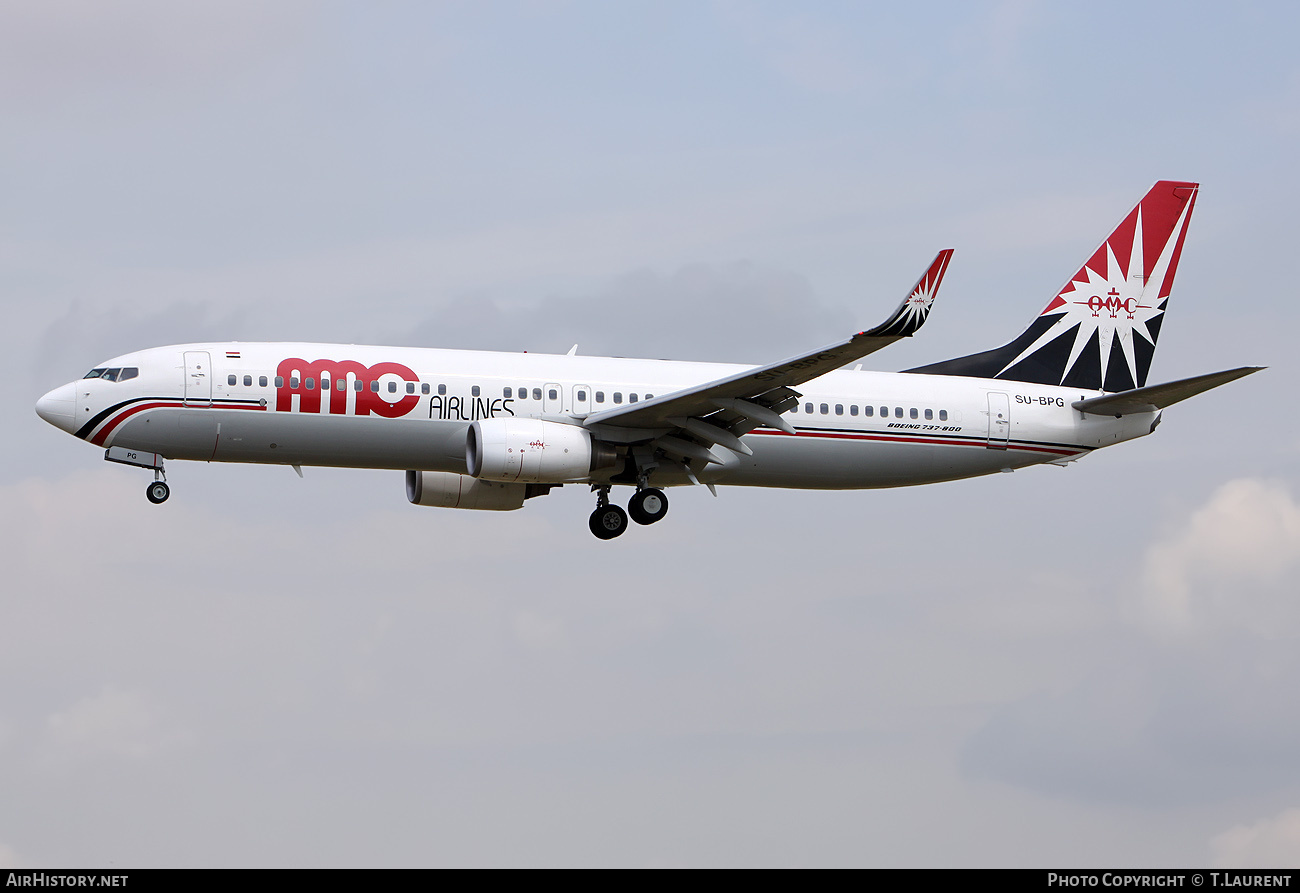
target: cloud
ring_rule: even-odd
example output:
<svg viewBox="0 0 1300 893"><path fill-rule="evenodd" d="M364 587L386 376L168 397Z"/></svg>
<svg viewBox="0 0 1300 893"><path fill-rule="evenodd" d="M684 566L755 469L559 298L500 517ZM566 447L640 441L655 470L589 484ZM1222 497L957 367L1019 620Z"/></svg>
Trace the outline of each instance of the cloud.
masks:
<svg viewBox="0 0 1300 893"><path fill-rule="evenodd" d="M1068 799L1149 806L1221 801L1237 795L1278 790L1278 779L1300 772L1300 719L1284 708L1300 683L1300 662L1293 645L1299 629L1293 572L1300 560L1300 510L1282 482L1240 478L1222 485L1171 534L1149 546L1138 560L1133 588L1112 604L1110 622L1081 632L1095 656L1075 678L1002 704L966 743L961 761L969 773ZM1100 598L1106 583L1092 580L1092 598ZM1120 622L1127 613L1142 621L1125 629Z"/></svg>
<svg viewBox="0 0 1300 893"><path fill-rule="evenodd" d="M48 716L45 723L41 762L47 764L76 763L101 757L143 759L184 738L164 728L158 709L144 693L106 685L98 694L84 698L65 708Z"/></svg>
<svg viewBox="0 0 1300 893"><path fill-rule="evenodd" d="M822 305L806 278L742 261L727 265L689 264L667 275L645 269L614 278L605 286L589 294L553 295L529 306L503 306L490 297L457 299L408 332L409 343L442 347L563 352L576 342L582 354L632 356L758 363L772 361L854 331L849 313Z"/></svg>
<svg viewBox="0 0 1300 893"><path fill-rule="evenodd" d="M1244 627L1261 636L1295 635L1299 614L1292 573L1300 563L1300 509L1284 483L1240 478L1222 485L1204 506L1194 512L1180 529L1148 549L1143 563L1136 607L1138 616L1157 632L1181 634L1196 632L1210 634L1226 625Z"/></svg>
<svg viewBox="0 0 1300 893"><path fill-rule="evenodd" d="M1212 866L1222 868L1300 869L1300 808L1289 808L1274 816L1250 825L1238 825L1214 837L1210 843Z"/></svg>
<svg viewBox="0 0 1300 893"><path fill-rule="evenodd" d="M131 0L107 5L89 0L46 0L39 2L5 4L0 19L0 97L38 107L115 85L148 90L173 90L178 80L194 90L202 77L217 85L230 80L230 72L247 65L253 57L269 57L297 28L302 13L297 3L276 4L271 7L242 0L219 4L178 5L157 0Z"/></svg>

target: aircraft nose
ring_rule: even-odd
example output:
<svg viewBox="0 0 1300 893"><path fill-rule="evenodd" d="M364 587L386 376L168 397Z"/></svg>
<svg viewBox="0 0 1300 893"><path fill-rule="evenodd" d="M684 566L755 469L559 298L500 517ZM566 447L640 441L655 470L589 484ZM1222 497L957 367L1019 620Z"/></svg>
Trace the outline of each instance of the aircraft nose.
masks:
<svg viewBox="0 0 1300 893"><path fill-rule="evenodd" d="M35 408L38 415L47 422L69 433L75 433L75 407L76 387L75 383L68 383L47 393L38 400Z"/></svg>

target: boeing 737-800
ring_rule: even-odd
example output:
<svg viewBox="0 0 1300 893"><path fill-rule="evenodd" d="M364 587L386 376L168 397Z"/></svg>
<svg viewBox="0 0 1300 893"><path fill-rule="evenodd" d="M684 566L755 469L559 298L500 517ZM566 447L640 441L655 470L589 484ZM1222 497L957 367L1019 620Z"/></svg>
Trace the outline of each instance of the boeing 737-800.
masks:
<svg viewBox="0 0 1300 893"><path fill-rule="evenodd" d="M589 485L598 497L589 528L603 540L623 534L629 520L653 524L667 514L666 487L698 484L821 489L883 488L954 480L1045 463L1068 464L1091 451L1152 433L1164 407L1258 370L1251 366L1148 387L1146 382L1198 189L1197 183L1160 181L1150 190L1019 337L999 348L894 374L842 368L921 329L953 253L941 251L894 313L883 324L800 356L758 367L675 361L301 343L203 343L154 348L116 357L40 398L35 410L47 422L105 449L105 458L154 471L146 496L156 504L169 498L163 459L312 465L405 470L407 498L415 505L510 511L564 483ZM609 498L615 484L635 488L626 512Z"/></svg>

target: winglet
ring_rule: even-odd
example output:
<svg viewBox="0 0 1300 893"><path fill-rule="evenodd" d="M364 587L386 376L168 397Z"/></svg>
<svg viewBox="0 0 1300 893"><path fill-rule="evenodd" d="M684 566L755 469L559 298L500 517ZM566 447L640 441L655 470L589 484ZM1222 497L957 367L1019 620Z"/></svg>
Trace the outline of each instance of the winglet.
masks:
<svg viewBox="0 0 1300 893"><path fill-rule="evenodd" d="M953 249L945 249L940 251L926 271L918 280L909 294L888 320L873 329L859 333L863 335L880 336L909 337L919 330L927 318L953 253Z"/></svg>

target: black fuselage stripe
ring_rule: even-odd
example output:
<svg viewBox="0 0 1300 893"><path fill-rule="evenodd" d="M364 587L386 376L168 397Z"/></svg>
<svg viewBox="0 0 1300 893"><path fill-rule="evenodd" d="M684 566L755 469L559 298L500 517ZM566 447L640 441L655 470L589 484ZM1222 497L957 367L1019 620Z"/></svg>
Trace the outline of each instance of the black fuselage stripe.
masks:
<svg viewBox="0 0 1300 893"><path fill-rule="evenodd" d="M120 410L136 403L158 401L182 401L183 398L172 396L150 396L129 399L116 404L104 410L97 414L77 431L75 436L84 440L88 440L92 432L107 419ZM222 398L221 403L261 404L259 399L228 399Z"/></svg>

